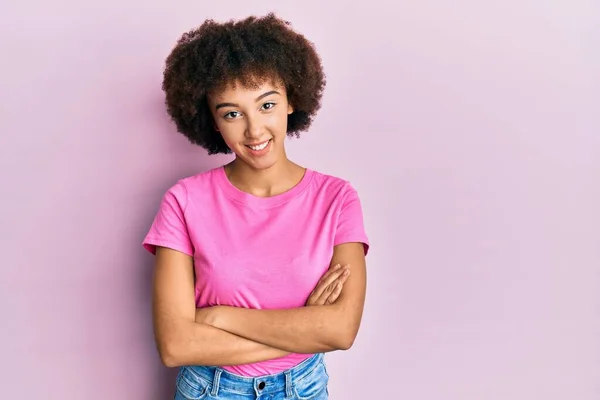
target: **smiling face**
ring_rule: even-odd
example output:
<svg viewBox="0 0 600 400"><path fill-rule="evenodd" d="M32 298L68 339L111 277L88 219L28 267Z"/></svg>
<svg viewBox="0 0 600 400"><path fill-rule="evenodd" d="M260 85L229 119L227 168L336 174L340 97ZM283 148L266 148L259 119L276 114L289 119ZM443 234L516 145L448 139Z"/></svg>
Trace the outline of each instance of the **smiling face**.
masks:
<svg viewBox="0 0 600 400"><path fill-rule="evenodd" d="M236 154L236 158L254 169L266 169L281 161L286 159L284 144L287 134L287 125L288 115L294 111L288 101L284 85L274 83L270 80L266 80L257 87L247 88L239 83L235 85L229 85L223 90L208 96L208 103L215 122L216 128L221 134L228 147Z"/></svg>

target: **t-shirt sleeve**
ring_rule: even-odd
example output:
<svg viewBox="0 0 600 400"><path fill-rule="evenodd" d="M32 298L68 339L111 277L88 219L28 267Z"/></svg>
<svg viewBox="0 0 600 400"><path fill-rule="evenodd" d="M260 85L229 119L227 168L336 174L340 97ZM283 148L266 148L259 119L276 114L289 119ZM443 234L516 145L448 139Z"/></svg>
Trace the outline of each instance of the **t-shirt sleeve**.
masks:
<svg viewBox="0 0 600 400"><path fill-rule="evenodd" d="M179 182L165 193L160 204L159 209L142 244L144 248L155 255L157 246L170 248L184 253L193 257L194 249L188 231L185 215L185 208L187 204L187 191L183 183Z"/></svg>
<svg viewBox="0 0 600 400"><path fill-rule="evenodd" d="M365 230L361 203L357 192L349 183L347 188L341 208L338 220L334 242L334 246L344 243L356 242L364 244L365 255L367 254L370 246L368 238Z"/></svg>

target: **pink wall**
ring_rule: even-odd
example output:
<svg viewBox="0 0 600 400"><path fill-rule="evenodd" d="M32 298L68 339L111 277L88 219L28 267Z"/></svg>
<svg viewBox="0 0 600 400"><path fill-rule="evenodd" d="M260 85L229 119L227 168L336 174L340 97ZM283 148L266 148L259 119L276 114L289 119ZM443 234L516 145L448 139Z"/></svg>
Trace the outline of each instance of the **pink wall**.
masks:
<svg viewBox="0 0 600 400"><path fill-rule="evenodd" d="M541 0L441 2L370 2L357 3L291 2L274 9L317 43L325 64L329 82L323 109L310 134L289 144L291 156L312 168L350 178L361 194L372 244L368 299L363 327L353 350L329 356L332 399L507 400L590 400L600 398L600 52L598 3L592 0L556 3ZM0 398L157 400L171 397L173 372L162 367L154 350L150 316L151 257L139 246L164 190L178 178L220 164L226 158L210 158L179 136L165 115L160 87L162 63L179 34L210 16L219 20L272 10L248 1L214 2L76 1L3 3L0 21L0 178L3 186L0 201L0 306L1 324Z"/></svg>

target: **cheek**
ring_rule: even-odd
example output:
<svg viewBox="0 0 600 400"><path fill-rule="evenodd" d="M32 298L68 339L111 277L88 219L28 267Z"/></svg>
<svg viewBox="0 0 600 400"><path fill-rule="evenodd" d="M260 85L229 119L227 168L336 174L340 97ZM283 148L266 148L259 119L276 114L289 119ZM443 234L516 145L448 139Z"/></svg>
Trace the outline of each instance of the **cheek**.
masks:
<svg viewBox="0 0 600 400"><path fill-rule="evenodd" d="M243 140L244 136L244 131L242 127L241 129L241 124L228 124L228 126L223 127L220 132L221 135L228 146L235 146L241 140Z"/></svg>
<svg viewBox="0 0 600 400"><path fill-rule="evenodd" d="M272 116L269 120L268 125L270 130L277 136L285 136L287 132L287 122L288 114L284 113L279 113Z"/></svg>

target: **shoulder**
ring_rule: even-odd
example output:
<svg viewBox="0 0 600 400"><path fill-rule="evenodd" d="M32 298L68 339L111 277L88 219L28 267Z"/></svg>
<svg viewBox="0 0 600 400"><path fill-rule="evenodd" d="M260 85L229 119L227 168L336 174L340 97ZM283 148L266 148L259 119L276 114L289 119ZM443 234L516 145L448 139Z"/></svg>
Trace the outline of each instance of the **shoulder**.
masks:
<svg viewBox="0 0 600 400"><path fill-rule="evenodd" d="M180 204L187 204L190 198L196 198L207 194L214 190L217 177L216 176L220 167L219 167L181 178L177 182L170 186L166 193L166 196L176 198Z"/></svg>
<svg viewBox="0 0 600 400"><path fill-rule="evenodd" d="M344 197L351 193L356 193L356 191L349 180L341 177L335 176L317 171L312 171L313 175L313 180L314 186L321 192L336 197Z"/></svg>
<svg viewBox="0 0 600 400"><path fill-rule="evenodd" d="M218 177L218 175L223 167L216 167L203 172L198 173L190 176L185 177L179 180L176 185L179 185L185 187L185 189L191 192L198 191L198 190L202 191L214 186Z"/></svg>

